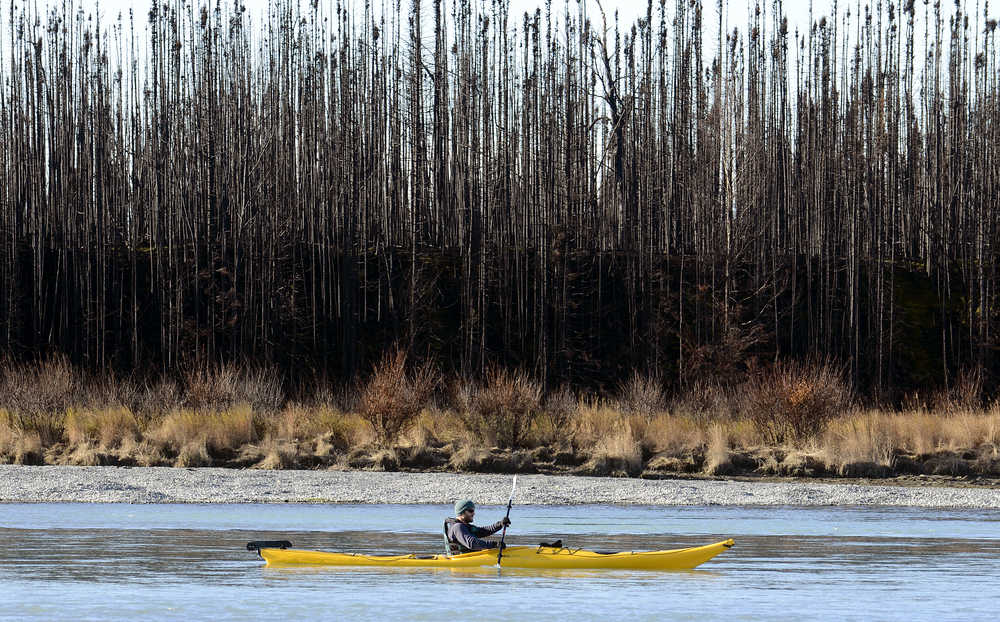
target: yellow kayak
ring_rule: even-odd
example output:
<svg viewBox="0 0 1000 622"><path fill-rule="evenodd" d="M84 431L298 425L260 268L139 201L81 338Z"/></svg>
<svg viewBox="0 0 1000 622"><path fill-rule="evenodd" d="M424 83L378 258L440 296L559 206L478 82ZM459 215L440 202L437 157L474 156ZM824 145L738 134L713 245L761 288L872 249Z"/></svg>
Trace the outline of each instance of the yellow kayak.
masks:
<svg viewBox="0 0 1000 622"><path fill-rule="evenodd" d="M508 568L550 569L617 569L640 570L686 570L694 568L718 555L734 545L734 541L729 539L704 546L672 550L604 553L564 547L547 547L509 546L504 551L500 566ZM455 555L371 555L301 550L285 548L258 548L258 552L269 566L345 566L465 568L496 566L498 552L494 549Z"/></svg>

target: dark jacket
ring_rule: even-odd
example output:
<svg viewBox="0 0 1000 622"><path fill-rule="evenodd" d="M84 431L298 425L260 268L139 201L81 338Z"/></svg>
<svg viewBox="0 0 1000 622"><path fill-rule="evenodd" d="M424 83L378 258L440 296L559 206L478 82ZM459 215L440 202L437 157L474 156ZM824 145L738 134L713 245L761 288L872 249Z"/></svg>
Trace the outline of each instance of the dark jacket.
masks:
<svg viewBox="0 0 1000 622"><path fill-rule="evenodd" d="M447 519L444 524L444 528L451 554L463 553L487 549L496 549L500 543L483 539L501 530L503 526L502 520L488 527L480 527L464 523L452 517Z"/></svg>

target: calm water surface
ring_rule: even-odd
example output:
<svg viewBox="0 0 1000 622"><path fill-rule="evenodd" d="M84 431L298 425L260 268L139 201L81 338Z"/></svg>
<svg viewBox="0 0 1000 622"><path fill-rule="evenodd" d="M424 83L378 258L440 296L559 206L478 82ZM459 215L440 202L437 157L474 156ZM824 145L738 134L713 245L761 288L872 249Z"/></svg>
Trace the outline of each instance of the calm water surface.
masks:
<svg viewBox="0 0 1000 622"><path fill-rule="evenodd" d="M382 620L587 620L818 619L841 620L995 620L1000 602L1000 517L997 512L911 509L560 506L515 506L508 538L515 544L533 544L553 536L585 548L628 550L676 548L735 537L736 547L692 572L464 571L425 569L268 569L243 547L249 539L291 539L296 547L371 553L437 552L443 545L436 530L451 507L380 505L158 505L0 504L0 619L27 620L154 619L158 620L335 619ZM482 524L500 518L502 508L482 506L476 514Z"/></svg>

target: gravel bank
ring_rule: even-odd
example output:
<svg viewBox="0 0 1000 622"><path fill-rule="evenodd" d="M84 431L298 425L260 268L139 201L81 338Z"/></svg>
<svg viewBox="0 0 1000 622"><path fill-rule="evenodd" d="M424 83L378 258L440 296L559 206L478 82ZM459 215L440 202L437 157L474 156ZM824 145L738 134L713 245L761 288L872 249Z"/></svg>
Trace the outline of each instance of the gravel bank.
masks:
<svg viewBox="0 0 1000 622"><path fill-rule="evenodd" d="M0 502L236 503L325 502L336 503L451 503L458 496L474 498L485 504L505 504L511 477L504 475L314 471L275 471L216 469L21 466L0 465ZM517 502L523 504L602 504L767 506L772 505L868 505L965 508L1000 508L1000 489L935 486L898 486L827 483L723 481L708 480L653 480L533 475L519 475Z"/></svg>

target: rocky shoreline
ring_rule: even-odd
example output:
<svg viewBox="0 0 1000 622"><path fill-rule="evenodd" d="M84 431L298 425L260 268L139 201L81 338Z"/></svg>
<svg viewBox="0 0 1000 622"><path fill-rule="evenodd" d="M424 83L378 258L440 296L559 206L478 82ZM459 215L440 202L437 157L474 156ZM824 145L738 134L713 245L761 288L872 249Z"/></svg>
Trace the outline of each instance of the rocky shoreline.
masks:
<svg viewBox="0 0 1000 622"><path fill-rule="evenodd" d="M334 503L447 504L459 496L475 498L484 504L505 504L510 482L510 475L317 470L267 470L204 468L24 466L2 465L0 469L0 502L195 503ZM842 505L1000 509L1000 485L992 480L972 484L968 481L912 478L888 481L901 485L872 484L863 480L841 482L706 478L680 479L618 478L530 474L519 476L517 503L547 505L586 504L647 505L817 506Z"/></svg>

